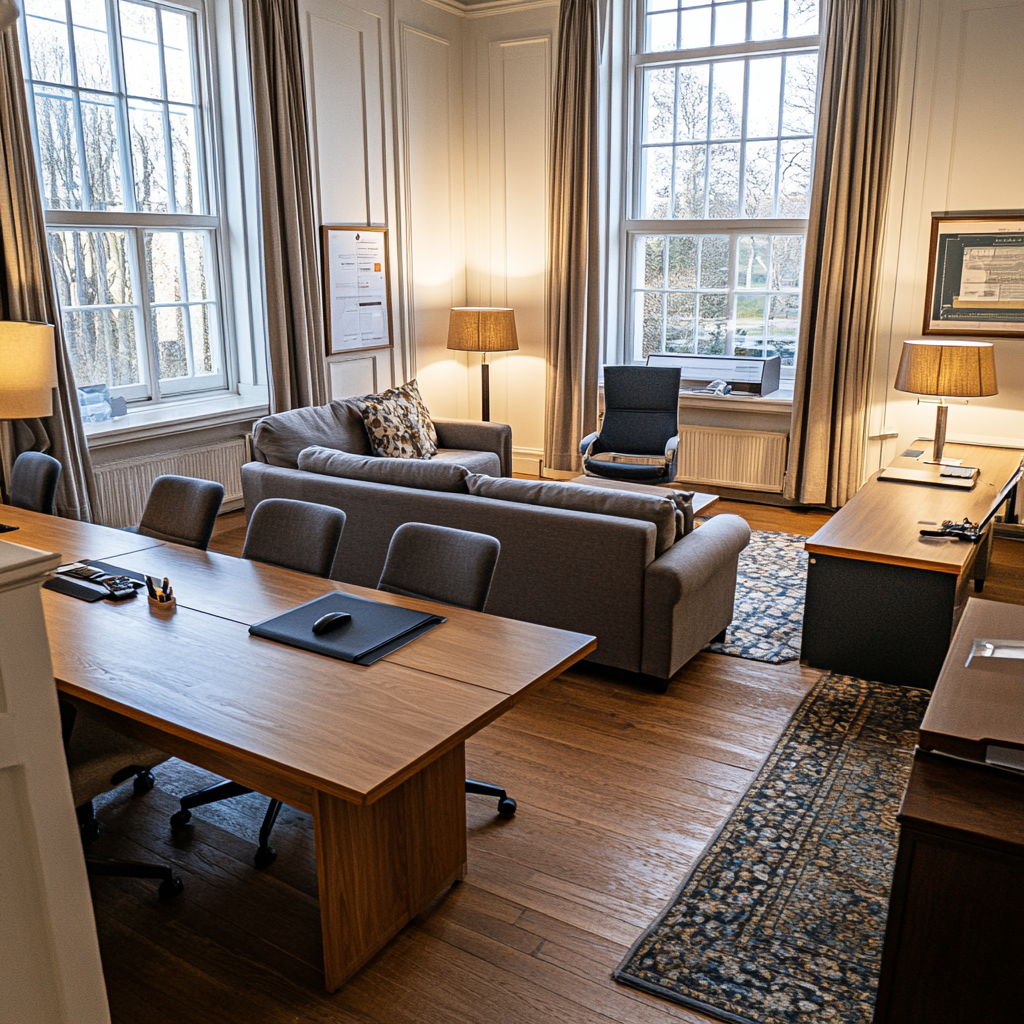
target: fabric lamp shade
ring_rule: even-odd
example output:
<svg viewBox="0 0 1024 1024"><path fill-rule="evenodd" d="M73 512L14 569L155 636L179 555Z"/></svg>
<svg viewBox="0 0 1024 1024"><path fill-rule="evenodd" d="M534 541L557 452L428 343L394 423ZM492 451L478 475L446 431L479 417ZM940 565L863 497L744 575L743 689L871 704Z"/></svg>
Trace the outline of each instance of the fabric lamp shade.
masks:
<svg viewBox="0 0 1024 1024"><path fill-rule="evenodd" d="M448 350L483 352L497 352L518 350L518 343L513 308L464 307L451 309L447 345Z"/></svg>
<svg viewBox="0 0 1024 1024"><path fill-rule="evenodd" d="M0 321L0 419L21 419L53 416L53 389L58 385L53 326L37 323Z"/></svg>
<svg viewBox="0 0 1024 1024"><path fill-rule="evenodd" d="M894 386L896 390L916 394L952 398L975 398L998 394L995 368L993 344L988 342L956 341L932 342L921 340L904 341Z"/></svg>

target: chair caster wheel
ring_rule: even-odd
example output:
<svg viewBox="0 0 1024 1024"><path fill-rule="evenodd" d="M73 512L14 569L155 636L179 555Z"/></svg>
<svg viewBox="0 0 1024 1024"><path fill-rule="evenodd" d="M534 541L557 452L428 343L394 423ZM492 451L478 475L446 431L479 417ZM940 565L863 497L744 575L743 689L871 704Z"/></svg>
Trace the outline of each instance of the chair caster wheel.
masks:
<svg viewBox="0 0 1024 1024"><path fill-rule="evenodd" d="M498 813L501 818L510 818L515 815L517 807L516 801L508 796L498 801Z"/></svg>
<svg viewBox="0 0 1024 1024"><path fill-rule="evenodd" d="M83 845L88 845L97 839L101 830L101 823L94 818L80 826L80 835Z"/></svg>
<svg viewBox="0 0 1024 1024"><path fill-rule="evenodd" d="M185 827L190 821L192 816L190 810L186 809L182 809L171 816L170 821L172 830L176 831Z"/></svg>
<svg viewBox="0 0 1024 1024"><path fill-rule="evenodd" d="M171 900L178 896L184 889L184 884L180 878L170 878L162 881L159 887L158 893L161 900Z"/></svg>
<svg viewBox="0 0 1024 1024"><path fill-rule="evenodd" d="M144 771L136 775L133 785L133 789L135 797L142 797L153 789L155 784L155 778L150 771Z"/></svg>
<svg viewBox="0 0 1024 1024"><path fill-rule="evenodd" d="M258 848L254 856L254 861L256 868L261 870L267 867L277 859L277 852L275 848L268 846Z"/></svg>

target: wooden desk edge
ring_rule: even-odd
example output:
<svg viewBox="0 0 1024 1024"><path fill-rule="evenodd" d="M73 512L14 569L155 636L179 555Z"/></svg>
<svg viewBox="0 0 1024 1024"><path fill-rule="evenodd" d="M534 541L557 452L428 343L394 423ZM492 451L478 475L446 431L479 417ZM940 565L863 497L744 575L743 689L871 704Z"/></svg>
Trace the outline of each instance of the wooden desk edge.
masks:
<svg viewBox="0 0 1024 1024"><path fill-rule="evenodd" d="M880 555L875 552L814 544L809 539L805 544L805 548L809 553L869 562L908 568L918 568L933 571L938 571L958 575L963 571L963 566L958 566L945 562L937 562L924 559L910 558L903 558L896 556ZM964 543L957 541L949 541L949 543Z"/></svg>

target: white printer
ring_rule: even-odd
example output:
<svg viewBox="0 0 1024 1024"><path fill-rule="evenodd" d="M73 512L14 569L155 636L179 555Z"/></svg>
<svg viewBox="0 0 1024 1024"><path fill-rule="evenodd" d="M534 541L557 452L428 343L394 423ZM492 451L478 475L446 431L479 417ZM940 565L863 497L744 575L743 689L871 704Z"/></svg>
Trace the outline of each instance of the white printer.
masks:
<svg viewBox="0 0 1024 1024"><path fill-rule="evenodd" d="M717 393L726 394L730 391L758 395L768 395L779 389L781 360L779 356L765 357L663 353L652 353L647 356L647 366L681 367L681 390L693 389L703 391L713 382L723 382L728 387L717 389Z"/></svg>

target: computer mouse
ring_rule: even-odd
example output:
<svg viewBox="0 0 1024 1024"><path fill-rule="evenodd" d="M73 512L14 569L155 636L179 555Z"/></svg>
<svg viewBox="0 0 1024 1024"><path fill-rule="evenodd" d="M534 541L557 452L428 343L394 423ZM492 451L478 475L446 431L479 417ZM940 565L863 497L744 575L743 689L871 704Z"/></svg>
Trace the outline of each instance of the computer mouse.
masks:
<svg viewBox="0 0 1024 1024"><path fill-rule="evenodd" d="M351 614L343 612L329 612L318 619L312 626L312 631L314 635L320 636L335 630L351 621Z"/></svg>

